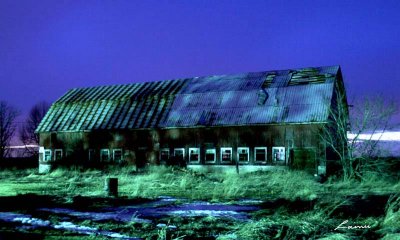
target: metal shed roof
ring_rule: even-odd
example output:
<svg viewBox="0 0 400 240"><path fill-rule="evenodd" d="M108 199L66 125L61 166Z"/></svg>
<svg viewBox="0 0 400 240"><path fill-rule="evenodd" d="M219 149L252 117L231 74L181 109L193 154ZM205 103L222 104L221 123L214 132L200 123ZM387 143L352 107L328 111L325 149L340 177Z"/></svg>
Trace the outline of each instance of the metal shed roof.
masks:
<svg viewBox="0 0 400 240"><path fill-rule="evenodd" d="M255 125L261 124L322 122L327 120L335 80L340 72L339 66L309 68L226 75L191 78L165 81L82 88L76 88L69 91L53 104L37 128L36 132L73 131L86 131L104 129L132 129L210 126Z"/></svg>

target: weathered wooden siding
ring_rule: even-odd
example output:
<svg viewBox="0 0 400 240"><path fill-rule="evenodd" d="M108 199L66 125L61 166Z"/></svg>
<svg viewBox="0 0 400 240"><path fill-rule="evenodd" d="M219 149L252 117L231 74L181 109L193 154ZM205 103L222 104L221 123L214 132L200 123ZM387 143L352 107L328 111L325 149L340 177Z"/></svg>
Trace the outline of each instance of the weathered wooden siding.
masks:
<svg viewBox="0 0 400 240"><path fill-rule="evenodd" d="M181 128L165 129L112 131L72 132L42 133L40 136L40 145L47 149L62 149L66 153L73 150L75 158L79 158L79 161L87 161L89 149L95 150L95 158L99 159L99 155L100 149L121 149L123 150L124 161L143 166L148 163L151 164L160 164L159 157L161 149L169 148L171 157L175 148L185 148L185 160L188 164L189 156L189 148L200 147L200 163L189 163L192 164L206 164L204 160L205 156L205 148L216 148L216 162L211 164L221 164L220 153L221 147L232 147L232 162L228 164L235 164L237 157L237 147L249 147L249 162L242 162L239 164L269 165L273 165L272 147L285 147L286 160L285 164L289 164L290 151L292 149L313 149L316 154L317 165L325 165L325 148L324 144L320 142L318 134L321 125L317 124L299 124L292 125L246 126L218 127ZM267 147L267 161L262 163L254 161L255 147Z"/></svg>

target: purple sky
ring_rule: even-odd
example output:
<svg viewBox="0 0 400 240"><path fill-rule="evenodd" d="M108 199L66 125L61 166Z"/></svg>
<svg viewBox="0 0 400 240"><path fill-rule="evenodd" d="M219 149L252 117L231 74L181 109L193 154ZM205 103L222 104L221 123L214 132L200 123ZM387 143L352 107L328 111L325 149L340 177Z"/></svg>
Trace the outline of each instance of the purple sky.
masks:
<svg viewBox="0 0 400 240"><path fill-rule="evenodd" d="M363 95L381 93L400 101L400 12L400 1L225 1L36 1L0 0L0 99L5 100L21 110L25 116L33 104L42 100L53 102L71 88L171 79L175 78L316 66L341 65L350 100Z"/></svg>

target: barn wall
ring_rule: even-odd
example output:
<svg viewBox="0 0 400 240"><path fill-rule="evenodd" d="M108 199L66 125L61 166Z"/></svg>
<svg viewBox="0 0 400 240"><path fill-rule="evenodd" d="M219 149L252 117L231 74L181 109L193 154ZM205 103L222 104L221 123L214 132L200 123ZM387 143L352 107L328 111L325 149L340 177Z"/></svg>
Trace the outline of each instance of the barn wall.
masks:
<svg viewBox="0 0 400 240"><path fill-rule="evenodd" d="M109 131L75 132L45 133L40 134L40 145L47 149L63 149L63 159L72 158L79 161L88 161L90 149L94 150L92 158L96 160L100 159L100 149L109 149L111 157L113 149L122 149L124 161L143 166L148 163L153 164L159 164L160 149L169 149L171 158L173 156L174 148L185 148L185 162L189 161L189 148L200 148L200 162L190 162L190 164L221 164L221 147L232 147L232 162L223 165L235 164L237 157L237 147L249 147L249 161L239 163L241 164L258 165L277 165L278 163L273 160L272 147L285 147L285 161L279 164L290 165L294 162L300 163L301 156L309 156L315 153L316 165L325 165L325 146L319 141L318 130L321 126L317 124L305 124L303 125L282 125L234 127L208 127L174 129ZM267 161L258 163L254 161L255 147L267 147ZM206 148L216 148L216 161L212 163L206 163L204 159ZM301 149L309 149L302 153Z"/></svg>
<svg viewBox="0 0 400 240"><path fill-rule="evenodd" d="M201 160L199 164L206 164L204 160L205 153L205 149L215 147L217 158L216 164L221 164L220 153L221 147L232 147L233 153L232 152L233 159L232 164L234 164L237 158L237 147L249 147L249 163L241 162L241 164L272 165L277 163L273 161L272 147L285 147L286 165L290 164L294 159L290 159L290 150L293 149L300 153L300 150L306 149L309 156L311 151L315 156L316 165L320 165L325 166L325 145L320 142L318 132L321 126L316 124L310 124L308 125L289 125L283 126L279 125L271 126L241 127L207 128L176 129L164 130L160 133L160 149L169 148L171 153L176 148L185 148L186 154L191 147L200 147ZM255 147L267 147L267 161L262 163L254 161ZM188 163L189 157L187 153L184 158Z"/></svg>

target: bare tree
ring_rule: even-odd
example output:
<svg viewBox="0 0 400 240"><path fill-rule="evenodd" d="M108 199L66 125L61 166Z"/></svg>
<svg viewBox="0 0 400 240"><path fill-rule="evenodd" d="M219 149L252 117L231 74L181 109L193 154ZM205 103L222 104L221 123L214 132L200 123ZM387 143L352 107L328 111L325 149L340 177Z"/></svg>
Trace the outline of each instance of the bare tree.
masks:
<svg viewBox="0 0 400 240"><path fill-rule="evenodd" d="M351 178L354 172L352 168L353 164L353 159L350 158L348 140L347 132L349 128L349 112L346 95L345 95L343 86L335 86L335 90L334 95L331 101L326 101L329 106L329 114L328 123L323 126L320 136L327 148L327 157L330 161L333 158L339 160L339 164L342 168L344 178Z"/></svg>
<svg viewBox="0 0 400 240"><path fill-rule="evenodd" d="M27 119L20 129L19 133L20 139L25 146L30 145L38 145L39 143L39 136L35 132L36 129L45 115L48 110L50 106L47 102L43 101L34 105L31 109ZM38 153L35 151L31 148L27 147L27 151L30 155L34 155Z"/></svg>
<svg viewBox="0 0 400 240"><path fill-rule="evenodd" d="M363 171L372 163L371 159L378 154L379 150L378 143L384 132L390 129L391 121L397 110L397 106L394 101L387 100L381 96L375 96L365 97L359 100L355 101L353 107L349 110L345 94L337 88L336 95L329 113L329 123L323 128L321 136L328 148L338 159L342 168L344 180L356 177L362 178ZM361 139L361 136L368 136L368 139ZM350 139L348 133L352 133Z"/></svg>
<svg viewBox="0 0 400 240"><path fill-rule="evenodd" d="M0 101L0 160L2 160L8 156L8 153L9 149L7 148L10 144L12 138L16 129L15 120L18 115L18 111L13 107L8 104L8 103L4 101Z"/></svg>
<svg viewBox="0 0 400 240"><path fill-rule="evenodd" d="M394 100L386 98L381 95L377 95L375 96L365 97L355 102L354 107L351 112L350 116L351 126L351 132L353 136L349 140L350 157L357 160L355 167L355 172L357 176L362 177L360 175L375 164L372 159L380 154L381 148L378 146L383 135L386 131L390 130L395 126L392 120L396 113L397 113L398 107Z"/></svg>

